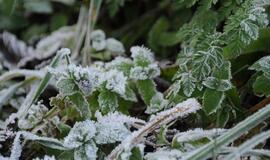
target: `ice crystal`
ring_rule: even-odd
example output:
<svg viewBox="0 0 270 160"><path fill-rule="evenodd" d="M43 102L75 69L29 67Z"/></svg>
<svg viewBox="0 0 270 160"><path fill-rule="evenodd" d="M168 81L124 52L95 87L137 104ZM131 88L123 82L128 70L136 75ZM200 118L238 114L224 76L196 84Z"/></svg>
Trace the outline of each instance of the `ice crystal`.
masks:
<svg viewBox="0 0 270 160"><path fill-rule="evenodd" d="M65 137L64 141L64 145L69 148L76 148L82 145L86 142L90 140L95 136L96 132L96 128L94 122L89 120L85 120L87 121L80 122L76 122L72 129L70 130L69 134Z"/></svg>
<svg viewBox="0 0 270 160"><path fill-rule="evenodd" d="M93 141L92 140L88 142L82 146L78 147L80 148L75 149L74 154L74 159L77 160L86 160L84 159L91 160L96 160L97 156L97 151L98 149Z"/></svg>

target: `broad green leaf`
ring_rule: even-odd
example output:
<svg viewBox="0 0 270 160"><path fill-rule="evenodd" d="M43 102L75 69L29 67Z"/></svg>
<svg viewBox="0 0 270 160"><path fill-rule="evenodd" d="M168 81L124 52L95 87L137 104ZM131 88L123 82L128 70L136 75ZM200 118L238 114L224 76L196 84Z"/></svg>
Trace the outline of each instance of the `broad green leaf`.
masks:
<svg viewBox="0 0 270 160"><path fill-rule="evenodd" d="M50 1L44 0L38 0L40 1L34 0L25 0L24 3L24 8L28 11L38 13L45 13L47 14L52 12L53 10L52 6Z"/></svg>
<svg viewBox="0 0 270 160"><path fill-rule="evenodd" d="M141 96L141 97L147 105L150 105L151 100L154 95L155 95L157 91L156 90L156 85L154 81L149 79L145 79L147 80L138 80L137 83L137 87L139 92Z"/></svg>
<svg viewBox="0 0 270 160"><path fill-rule="evenodd" d="M270 95L270 80L266 78L266 77L262 75L262 76L257 77L254 83L253 84L253 89L256 94L261 95L266 95L266 96Z"/></svg>
<svg viewBox="0 0 270 160"><path fill-rule="evenodd" d="M1 8L4 14L10 16L14 11L17 5L18 1L19 0L2 0L4 1L0 1Z"/></svg>
<svg viewBox="0 0 270 160"><path fill-rule="evenodd" d="M224 92L218 91L211 89L206 89L204 93L203 100L203 108L205 112L209 115L216 112L217 110L218 109L219 109L224 98Z"/></svg>
<svg viewBox="0 0 270 160"><path fill-rule="evenodd" d="M115 111L118 107L118 99L116 94L107 90L106 91L105 89L101 91L98 97L98 102L101 110L104 114Z"/></svg>
<svg viewBox="0 0 270 160"><path fill-rule="evenodd" d="M203 85L204 85L209 88L212 89L219 91L226 91L232 88L232 85L230 81L226 79L219 79L215 77L208 77L207 79L203 81Z"/></svg>
<svg viewBox="0 0 270 160"><path fill-rule="evenodd" d="M74 94L68 96L68 97L70 100L75 106L80 113L82 117L84 117L86 119L90 119L91 117L91 113L88 102L87 101L83 95L81 95L83 94L79 92L75 92Z"/></svg>
<svg viewBox="0 0 270 160"><path fill-rule="evenodd" d="M76 84L75 84L73 79L69 78L60 78L57 83L56 85L61 95L66 96L74 94L75 91L76 93Z"/></svg>

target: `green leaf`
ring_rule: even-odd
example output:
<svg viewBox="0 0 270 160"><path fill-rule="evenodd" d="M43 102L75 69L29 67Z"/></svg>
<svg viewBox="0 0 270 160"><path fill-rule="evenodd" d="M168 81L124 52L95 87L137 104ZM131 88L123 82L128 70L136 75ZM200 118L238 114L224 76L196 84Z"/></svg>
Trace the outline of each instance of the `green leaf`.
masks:
<svg viewBox="0 0 270 160"><path fill-rule="evenodd" d="M74 94L74 92L78 91L75 89L76 85L74 82L74 80L70 78L60 78L56 84L57 88L58 88L61 95L66 96Z"/></svg>
<svg viewBox="0 0 270 160"><path fill-rule="evenodd" d="M51 19L50 26L50 30L53 31L58 29L63 26L67 25L68 19L68 17L64 14L55 14Z"/></svg>
<svg viewBox="0 0 270 160"><path fill-rule="evenodd" d="M101 110L104 114L115 111L118 107L118 99L116 94L107 90L106 91L105 89L101 91L98 97L98 102Z"/></svg>
<svg viewBox="0 0 270 160"><path fill-rule="evenodd" d="M267 96L270 95L270 80L268 79L263 75L262 76L258 76L253 84L253 89L255 93L259 95L263 95Z"/></svg>
<svg viewBox="0 0 270 160"><path fill-rule="evenodd" d="M156 85L154 81L149 79L145 79L147 80L138 80L137 83L137 87L142 99L143 99L145 103L149 106L152 98L156 93L157 92L156 89Z"/></svg>
<svg viewBox="0 0 270 160"><path fill-rule="evenodd" d="M17 5L17 0L2 0L4 1L0 2L1 8L2 9L4 14L9 16L10 15L13 13Z"/></svg>
<svg viewBox="0 0 270 160"><path fill-rule="evenodd" d="M167 130L166 126L162 126L159 131L157 137L157 142L155 142L159 145L165 145L169 144L168 140L166 138L166 134Z"/></svg>
<svg viewBox="0 0 270 160"><path fill-rule="evenodd" d="M203 108L205 112L209 115L214 113L219 109L224 98L224 92L217 91L212 89L206 89L204 93L203 100Z"/></svg>
<svg viewBox="0 0 270 160"><path fill-rule="evenodd" d="M207 79L203 81L203 85L204 85L209 88L212 89L214 89L218 91L226 91L232 88L232 85L230 81L226 79L219 79L215 77L208 77Z"/></svg>
<svg viewBox="0 0 270 160"><path fill-rule="evenodd" d="M143 160L143 153L141 153L141 151L139 147L133 147L131 150L131 157L130 155L129 160Z"/></svg>
<svg viewBox="0 0 270 160"><path fill-rule="evenodd" d="M29 11L31 12L40 13L51 13L53 10L52 6L50 1L44 0L38 0L40 1L34 0L25 0L24 3L24 8Z"/></svg>
<svg viewBox="0 0 270 160"><path fill-rule="evenodd" d="M88 102L87 101L83 95L81 95L83 94L79 92L75 92L74 94L68 96L68 97L70 100L75 106L80 113L82 117L84 117L86 119L90 119L91 117L91 113Z"/></svg>

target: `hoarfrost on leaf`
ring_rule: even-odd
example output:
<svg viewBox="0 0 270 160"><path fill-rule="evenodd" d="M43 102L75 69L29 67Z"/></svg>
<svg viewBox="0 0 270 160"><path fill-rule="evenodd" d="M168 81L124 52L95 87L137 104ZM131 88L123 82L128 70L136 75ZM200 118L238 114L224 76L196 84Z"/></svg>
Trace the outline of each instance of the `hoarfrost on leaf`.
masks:
<svg viewBox="0 0 270 160"><path fill-rule="evenodd" d="M89 141L95 136L96 132L96 128L94 122L90 120L86 120L81 122L76 122L72 129L71 129L69 133L64 139L64 145L69 148L76 148L82 145L86 142Z"/></svg>
<svg viewBox="0 0 270 160"><path fill-rule="evenodd" d="M152 98L150 102L150 106L148 107L147 108L146 113L150 114L151 113L155 113L161 110L167 106L169 102L167 101L169 100L165 100L163 94L159 92L157 92Z"/></svg>
<svg viewBox="0 0 270 160"><path fill-rule="evenodd" d="M18 127L22 129L29 129L31 128L38 123L43 119L43 117L48 110L48 109L45 105L41 104L41 102L36 103L38 104L33 104L30 108L28 112L25 117L20 118L18 122Z"/></svg>
<svg viewBox="0 0 270 160"><path fill-rule="evenodd" d="M98 112L96 112L97 121L96 124L97 130L97 134L95 138L96 142L96 143L101 144L113 143L121 141L129 135L131 134L131 131L129 129L129 128L134 122L144 123L144 121L121 114L117 112L111 113L105 116L100 116L102 115Z"/></svg>
<svg viewBox="0 0 270 160"><path fill-rule="evenodd" d="M183 154L182 152L176 149L169 150L163 149L161 149L157 151L152 153L148 153L144 158L147 160L176 160L181 159L181 158Z"/></svg>
<svg viewBox="0 0 270 160"><path fill-rule="evenodd" d="M105 49L106 45L105 37L105 33L101 30L96 30L92 32L91 35L92 42L92 46L96 51L100 51L104 49Z"/></svg>
<svg viewBox="0 0 270 160"><path fill-rule="evenodd" d="M142 46L143 47L137 46L135 46L130 49L130 50L132 54L131 55L132 59L133 58L136 65L141 66L143 67L148 65L152 63L154 63L154 58L153 54L150 49L146 48Z"/></svg>
<svg viewBox="0 0 270 160"><path fill-rule="evenodd" d="M230 81L225 79L219 79L215 77L208 77L204 82L203 80L203 85L204 85L209 88L212 89L214 89L218 91L226 91L232 88L232 85Z"/></svg>
<svg viewBox="0 0 270 160"><path fill-rule="evenodd" d="M104 74L106 81L106 87L107 89L112 91L121 95L124 95L125 94L125 90L127 82L127 77L124 76L123 72L120 72L115 69L109 71Z"/></svg>
<svg viewBox="0 0 270 160"><path fill-rule="evenodd" d="M32 160L56 160L55 156L50 156L46 155L42 158L35 158Z"/></svg>
<svg viewBox="0 0 270 160"><path fill-rule="evenodd" d="M122 54L125 52L125 49L122 43L119 41L113 38L108 38L106 41L106 49L111 52L113 53L117 53Z"/></svg>
<svg viewBox="0 0 270 160"><path fill-rule="evenodd" d="M96 160L97 156L97 153L98 149L95 144L94 141L90 140L92 141L90 141L83 145L78 148L75 149L74 154L74 159L77 160Z"/></svg>

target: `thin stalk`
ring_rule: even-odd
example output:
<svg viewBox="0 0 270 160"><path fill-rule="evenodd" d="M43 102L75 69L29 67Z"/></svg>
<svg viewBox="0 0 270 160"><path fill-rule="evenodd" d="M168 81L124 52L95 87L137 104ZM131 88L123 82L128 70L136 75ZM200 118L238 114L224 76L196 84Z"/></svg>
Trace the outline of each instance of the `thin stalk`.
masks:
<svg viewBox="0 0 270 160"><path fill-rule="evenodd" d="M190 154L185 157L184 158L184 159L191 160L202 160L211 157L211 153L215 153L216 151L232 142L239 137L265 120L270 117L270 105L267 105L267 106L244 120L231 129L222 136L218 137L216 140L209 143L196 150Z"/></svg>

